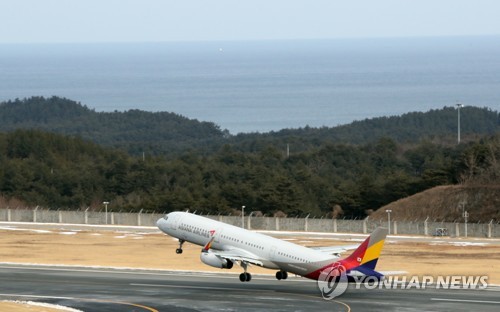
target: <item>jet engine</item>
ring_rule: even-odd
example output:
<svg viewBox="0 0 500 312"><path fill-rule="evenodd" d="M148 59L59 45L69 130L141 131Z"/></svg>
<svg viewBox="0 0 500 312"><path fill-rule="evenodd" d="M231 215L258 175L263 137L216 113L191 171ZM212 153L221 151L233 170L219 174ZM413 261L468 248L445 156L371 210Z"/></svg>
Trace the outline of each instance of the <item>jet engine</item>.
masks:
<svg viewBox="0 0 500 312"><path fill-rule="evenodd" d="M214 267L218 268L231 269L233 266L233 262L229 260L221 258L214 254L210 252L202 252L200 256L201 261L205 264Z"/></svg>

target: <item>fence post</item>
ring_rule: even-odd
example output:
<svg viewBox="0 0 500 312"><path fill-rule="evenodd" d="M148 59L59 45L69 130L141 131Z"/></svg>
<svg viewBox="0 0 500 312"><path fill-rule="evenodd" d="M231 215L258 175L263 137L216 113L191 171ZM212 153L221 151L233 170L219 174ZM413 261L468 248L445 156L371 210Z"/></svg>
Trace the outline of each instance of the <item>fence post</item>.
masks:
<svg viewBox="0 0 500 312"><path fill-rule="evenodd" d="M37 211L38 207L37 205L33 211L33 223L36 223L37 221Z"/></svg>
<svg viewBox="0 0 500 312"><path fill-rule="evenodd" d="M367 232L367 221L369 217L366 217L363 221L363 234L366 234Z"/></svg>
<svg viewBox="0 0 500 312"><path fill-rule="evenodd" d="M460 236L460 227L458 222L455 222L455 236L458 237Z"/></svg>
<svg viewBox="0 0 500 312"><path fill-rule="evenodd" d="M253 212L251 212L248 217L247 220L247 229L250 230L251 230L251 220Z"/></svg>
<svg viewBox="0 0 500 312"><path fill-rule="evenodd" d="M111 221L111 225L114 225L114 212L111 212L110 215Z"/></svg>
<svg viewBox="0 0 500 312"><path fill-rule="evenodd" d="M141 216L143 209L141 209L138 214L137 217L137 222L138 226L141 226Z"/></svg>
<svg viewBox="0 0 500 312"><path fill-rule="evenodd" d="M493 223L493 219L489 222L488 227L488 233L487 237L490 238L492 237L492 231Z"/></svg>
<svg viewBox="0 0 500 312"><path fill-rule="evenodd" d="M305 217L304 224L304 231L307 232L308 230L308 222L309 214Z"/></svg>
<svg viewBox="0 0 500 312"><path fill-rule="evenodd" d="M430 235L428 233L428 221L429 217L427 217L424 222L424 235L426 236Z"/></svg>
<svg viewBox="0 0 500 312"><path fill-rule="evenodd" d="M7 210L7 221L10 222L11 222L11 210L9 207Z"/></svg>
<svg viewBox="0 0 500 312"><path fill-rule="evenodd" d="M333 219L333 232L336 233L337 233L337 219Z"/></svg>
<svg viewBox="0 0 500 312"><path fill-rule="evenodd" d="M60 209L58 212L58 221L59 223L63 223L62 220L62 212Z"/></svg>
<svg viewBox="0 0 500 312"><path fill-rule="evenodd" d="M275 217L275 225L276 231L279 231L280 229L279 222L279 218L277 217Z"/></svg>
<svg viewBox="0 0 500 312"><path fill-rule="evenodd" d="M88 224L88 213L89 207L85 210L84 215L84 220L85 224Z"/></svg>
<svg viewBox="0 0 500 312"><path fill-rule="evenodd" d="M397 235L398 234L397 221L394 220L393 223L393 235Z"/></svg>

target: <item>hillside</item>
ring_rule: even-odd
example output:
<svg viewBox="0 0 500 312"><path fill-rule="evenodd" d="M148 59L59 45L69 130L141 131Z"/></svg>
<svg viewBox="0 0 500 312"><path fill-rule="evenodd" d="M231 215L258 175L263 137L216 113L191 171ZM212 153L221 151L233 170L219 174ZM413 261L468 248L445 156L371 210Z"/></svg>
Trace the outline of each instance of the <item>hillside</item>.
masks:
<svg viewBox="0 0 500 312"><path fill-rule="evenodd" d="M425 220L428 216L430 221L447 221L451 222L456 221L463 222L463 207L468 211L470 222L489 222L493 219L496 221L500 220L500 185L447 185L436 187L396 201L385 206L370 215L370 219L383 220L387 219L386 209L392 210L391 215L392 220L404 221Z"/></svg>
<svg viewBox="0 0 500 312"><path fill-rule="evenodd" d="M398 143L404 143L415 144L425 139L439 144L452 145L456 144L457 138L457 110L453 107L443 107L445 108L423 112L411 112L398 116L382 117L357 121L348 124L330 128L326 127L318 128L306 127L298 129L284 129L277 132L263 133L239 134L230 141L241 150L252 151L257 145L271 144L275 146L285 146L289 144L291 150L297 152L304 151L328 143L337 144L341 143L352 144L365 144L375 142L381 138L389 138ZM473 141L482 136L495 134L500 132L500 113L491 109L468 106L461 109L461 136L463 142Z"/></svg>
<svg viewBox="0 0 500 312"><path fill-rule="evenodd" d="M0 157L0 201L10 204L20 201L29 205L56 209L89 207L100 208L104 200L111 202L110 209L165 211L193 209L207 213L227 213L245 204L249 210L271 215L279 211L292 216L305 215L326 216L339 206L345 218L364 218L366 212L437 186L464 183L471 185L500 185L500 135L483 135L479 133L498 132L498 114L487 109L469 108L467 115L481 125L469 124L462 145L445 143L446 135L426 138L431 123L419 130L417 119L433 120L435 131L455 122L454 109L450 108L424 113L412 113L403 116L369 120L335 128L285 130L275 133L230 136L211 123L203 123L170 113L151 113L134 110L125 112L98 113L72 101L55 97L11 101L0 104L0 132ZM370 137L366 142L352 142L348 132L342 139L332 140L333 132L351 127L352 134ZM405 123L412 124L415 134L411 141L398 142L384 127L390 128L396 138L406 131ZM290 143L291 155L285 155L286 143ZM453 143L456 138L453 130L448 137ZM380 138L369 133L380 133Z"/></svg>
<svg viewBox="0 0 500 312"><path fill-rule="evenodd" d="M356 121L350 124L334 127L287 129L275 132L240 134L232 136L211 122L201 122L168 112L149 112L138 110L131 110L123 112L96 112L74 101L57 97L48 98L34 97L0 103L0 131L12 131L16 129L36 129L85 138L104 146L121 148L132 155L140 155L144 152L153 155L179 155L188 150L194 150L203 155L216 153L224 144L230 144L233 149L243 152L260 152L272 145L284 151L289 144L291 153L298 153L320 148L326 144L337 144L341 143L361 145L375 142L382 138L389 138L398 143L413 144L426 140L440 144L452 145L456 144L457 120L457 110L453 107L446 107L442 109L425 112L412 112L399 116L383 117ZM487 108L463 107L461 117L461 133L464 142L475 140L479 137L500 132L500 114Z"/></svg>
<svg viewBox="0 0 500 312"><path fill-rule="evenodd" d="M37 129L67 135L76 136L93 141L101 145L120 148L125 150L132 154L139 155L143 152L150 154L171 154L195 147L202 147L210 142L222 139L226 132L220 130L215 124L208 122L201 122L172 113L164 112L155 113L138 110L131 110L123 112L96 112L74 101L57 97L46 98L42 97L34 97L26 99L0 103L0 131L12 131L18 129Z"/></svg>

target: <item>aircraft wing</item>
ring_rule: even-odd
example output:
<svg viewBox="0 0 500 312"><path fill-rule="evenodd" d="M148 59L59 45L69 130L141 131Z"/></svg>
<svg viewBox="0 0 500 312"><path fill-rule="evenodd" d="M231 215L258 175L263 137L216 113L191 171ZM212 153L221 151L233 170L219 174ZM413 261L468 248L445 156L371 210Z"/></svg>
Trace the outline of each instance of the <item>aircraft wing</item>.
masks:
<svg viewBox="0 0 500 312"><path fill-rule="evenodd" d="M258 257L244 250L234 248L236 249L226 250L216 250L212 249L211 252L217 256L221 258L222 258L233 261L240 261L248 263L259 266L263 267L263 262L258 259Z"/></svg>
<svg viewBox="0 0 500 312"><path fill-rule="evenodd" d="M309 248L323 252L329 254L333 254L337 255L346 251L353 250L360 246L357 244L355 245L333 246L325 247L309 247Z"/></svg>

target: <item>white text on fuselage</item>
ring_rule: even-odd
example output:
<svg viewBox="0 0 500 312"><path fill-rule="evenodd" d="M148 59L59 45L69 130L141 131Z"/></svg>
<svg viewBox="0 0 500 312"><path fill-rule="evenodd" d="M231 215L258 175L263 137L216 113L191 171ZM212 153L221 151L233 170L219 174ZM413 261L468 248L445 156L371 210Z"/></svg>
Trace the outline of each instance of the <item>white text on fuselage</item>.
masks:
<svg viewBox="0 0 500 312"><path fill-rule="evenodd" d="M201 236L208 238L210 237L209 231L200 228L184 225L186 224L181 224L179 227L179 229L183 231L188 232Z"/></svg>

